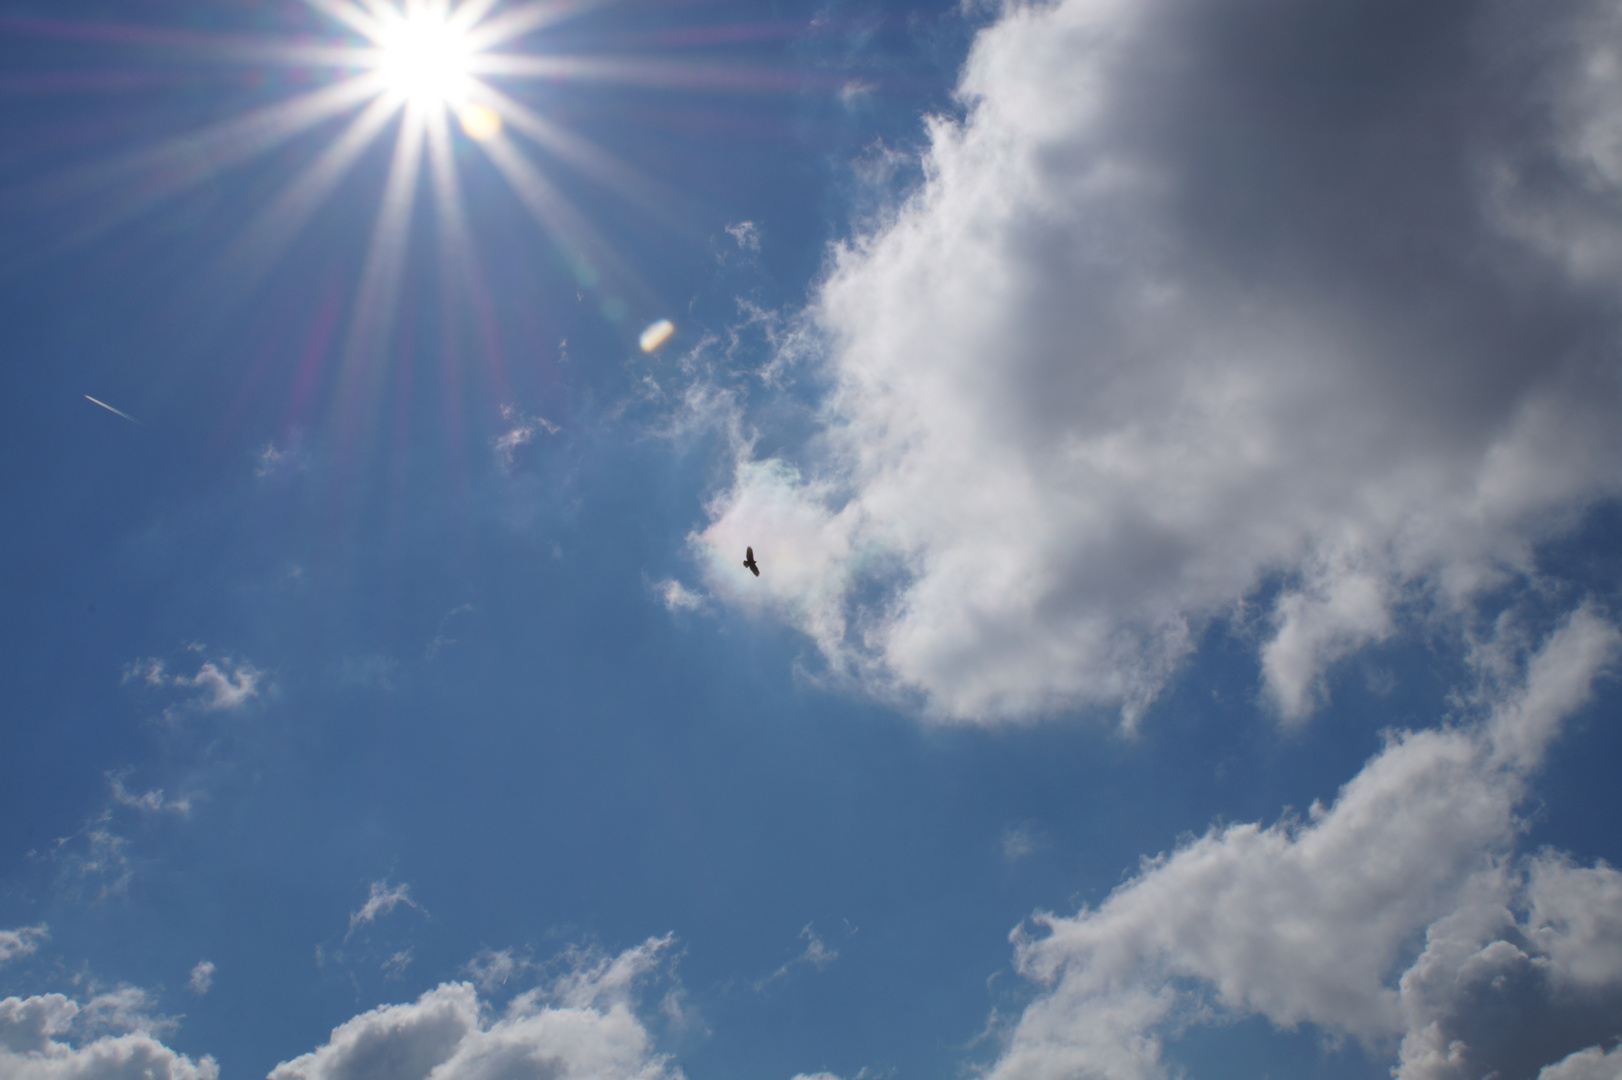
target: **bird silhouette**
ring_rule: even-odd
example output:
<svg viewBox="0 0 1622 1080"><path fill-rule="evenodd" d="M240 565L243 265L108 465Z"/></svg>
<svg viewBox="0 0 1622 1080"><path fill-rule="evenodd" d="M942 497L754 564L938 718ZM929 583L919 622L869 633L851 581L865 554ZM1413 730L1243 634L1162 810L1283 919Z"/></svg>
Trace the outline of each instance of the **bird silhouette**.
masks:
<svg viewBox="0 0 1622 1080"><path fill-rule="evenodd" d="M760 571L755 559L753 552L752 547L746 547L746 558L742 564L753 573L755 577L760 577Z"/></svg>

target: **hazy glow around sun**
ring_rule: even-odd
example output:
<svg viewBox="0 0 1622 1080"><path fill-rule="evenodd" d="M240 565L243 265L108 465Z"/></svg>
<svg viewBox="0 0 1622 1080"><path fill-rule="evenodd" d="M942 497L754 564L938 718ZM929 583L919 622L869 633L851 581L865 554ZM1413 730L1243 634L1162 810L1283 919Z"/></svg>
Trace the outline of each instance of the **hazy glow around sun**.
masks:
<svg viewBox="0 0 1622 1080"><path fill-rule="evenodd" d="M380 32L376 43L379 49L378 74L387 89L419 105L455 104L465 96L471 84L470 67L475 51L465 31L450 22L443 11L419 8L390 19Z"/></svg>

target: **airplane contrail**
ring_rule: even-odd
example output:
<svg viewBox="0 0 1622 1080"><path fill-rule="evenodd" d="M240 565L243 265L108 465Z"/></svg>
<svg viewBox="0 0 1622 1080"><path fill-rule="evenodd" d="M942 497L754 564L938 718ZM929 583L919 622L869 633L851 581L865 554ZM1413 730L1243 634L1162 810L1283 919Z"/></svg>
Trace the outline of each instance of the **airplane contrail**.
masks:
<svg viewBox="0 0 1622 1080"><path fill-rule="evenodd" d="M140 422L118 409L87 394L85 398L89 401L122 417L127 420L138 425Z"/></svg>

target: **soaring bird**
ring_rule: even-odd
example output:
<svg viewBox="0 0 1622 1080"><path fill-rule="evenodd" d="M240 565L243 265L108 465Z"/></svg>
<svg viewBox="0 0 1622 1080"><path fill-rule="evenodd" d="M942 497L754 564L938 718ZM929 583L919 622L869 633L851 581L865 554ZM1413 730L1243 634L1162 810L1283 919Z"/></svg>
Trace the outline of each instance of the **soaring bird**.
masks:
<svg viewBox="0 0 1622 1080"><path fill-rule="evenodd" d="M760 571L754 557L752 547L746 547L746 558L742 564L753 573L756 577L760 577Z"/></svg>

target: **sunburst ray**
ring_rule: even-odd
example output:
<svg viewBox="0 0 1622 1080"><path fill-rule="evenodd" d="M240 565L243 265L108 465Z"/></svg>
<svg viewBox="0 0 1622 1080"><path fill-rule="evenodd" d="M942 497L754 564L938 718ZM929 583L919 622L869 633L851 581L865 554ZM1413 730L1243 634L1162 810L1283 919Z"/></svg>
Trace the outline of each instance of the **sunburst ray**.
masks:
<svg viewBox="0 0 1622 1080"><path fill-rule="evenodd" d="M268 271L305 228L365 152L382 133L391 119L400 111L399 103L379 96L348 122L343 131L279 193L272 203L260 210L227 252L221 269L229 269L249 284Z"/></svg>
<svg viewBox="0 0 1622 1080"><path fill-rule="evenodd" d="M500 0L464 0L451 13L447 21L456 31L466 33L483 21Z"/></svg>
<svg viewBox="0 0 1622 1080"><path fill-rule="evenodd" d="M609 280L635 294L639 300L646 301L647 291L641 280L603 239L573 204L511 140L503 136L481 143L481 147L528 211L576 270L577 279L592 283L606 275Z"/></svg>
<svg viewBox="0 0 1622 1080"><path fill-rule="evenodd" d="M470 69L474 75L522 79L579 82L600 82L692 90L770 93L839 89L848 80L835 74L803 72L756 65L661 60L645 56L619 56L574 54L530 55L511 53L480 53L474 60Z"/></svg>
<svg viewBox="0 0 1622 1080"><path fill-rule="evenodd" d="M382 25L376 17L350 0L303 0L309 7L349 27L371 41L376 42L382 34Z"/></svg>
<svg viewBox="0 0 1622 1080"><path fill-rule="evenodd" d="M323 288L321 326L335 328L340 348L328 350L326 329L311 339L292 377L301 410L326 364L335 362L332 413L349 442L371 426L369 410L391 364L424 172L437 234L441 394L450 424L460 410L460 342L471 321L490 386L504 396L509 385L501 338L469 211L464 135L537 225L541 236L606 318L618 324L636 309L665 307L616 242L627 230L598 230L590 190L605 192L678 235L695 236L703 215L684 198L513 88L538 82L615 84L703 91L788 92L814 85L806 75L777 68L662 56L655 52L582 55L548 47L545 31L618 0L305 0L304 6L330 24L330 34L297 38L135 25L32 20L25 33L149 50L188 50L203 64L283 65L294 78L321 78L323 85L50 179L46 205L74 209L82 240L286 148L286 176L210 261L207 278L168 311L200 341L216 331L275 267L367 157L395 128L354 289L332 282ZM694 40L751 40L760 34L707 32ZM581 180L590 186L579 205L570 198Z"/></svg>
<svg viewBox="0 0 1622 1080"><path fill-rule="evenodd" d="M604 184L648 215L674 231L687 231L694 216L684 197L641 173L591 141L548 119L497 89L484 84L480 93L512 129L526 136L553 156L565 162L586 176Z"/></svg>
<svg viewBox="0 0 1622 1080"><path fill-rule="evenodd" d="M213 174L270 152L304 132L376 96L375 88L366 77L355 77L173 139L39 183L29 194L33 202L46 206L60 205L78 200L94 201L81 215L70 239L81 243L127 221L155 205L207 182Z"/></svg>
<svg viewBox="0 0 1622 1080"><path fill-rule="evenodd" d="M419 181L425 125L420 111L406 108L402 115L401 124L356 299L346 351L346 362L355 371L364 373L387 347L409 246L410 228Z"/></svg>
<svg viewBox="0 0 1622 1080"><path fill-rule="evenodd" d="M503 397L506 391L505 371L499 361L500 349L491 347L482 269L473 245L451 141L449 111L440 108L429 115L427 129L427 156L435 204L440 264L438 273L441 309L441 362L439 372L439 391L442 419L450 436L447 444L458 448L461 443L461 364L457 342L458 318L464 301L475 310L475 327L485 339L487 364Z"/></svg>
<svg viewBox="0 0 1622 1080"><path fill-rule="evenodd" d="M534 2L514 6L484 21L469 21L466 32L476 52L483 52L505 43L531 34L604 5L610 0L534 0ZM485 5L487 11L492 5Z"/></svg>

